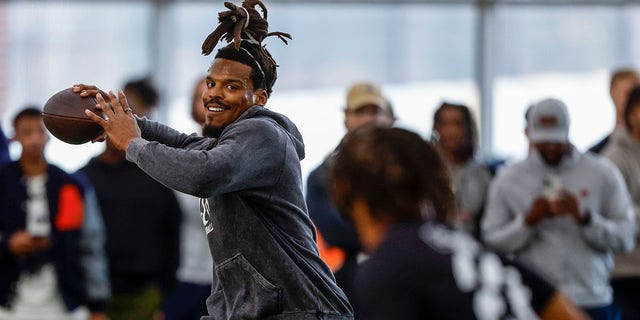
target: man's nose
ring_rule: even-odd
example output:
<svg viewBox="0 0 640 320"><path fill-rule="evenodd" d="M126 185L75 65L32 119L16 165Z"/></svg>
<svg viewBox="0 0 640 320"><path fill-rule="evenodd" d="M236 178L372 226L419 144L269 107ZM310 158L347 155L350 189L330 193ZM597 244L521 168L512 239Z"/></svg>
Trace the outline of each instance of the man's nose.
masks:
<svg viewBox="0 0 640 320"><path fill-rule="evenodd" d="M217 97L220 97L221 95L222 90L217 86L211 86L213 87L208 87L203 93L204 101L207 101Z"/></svg>

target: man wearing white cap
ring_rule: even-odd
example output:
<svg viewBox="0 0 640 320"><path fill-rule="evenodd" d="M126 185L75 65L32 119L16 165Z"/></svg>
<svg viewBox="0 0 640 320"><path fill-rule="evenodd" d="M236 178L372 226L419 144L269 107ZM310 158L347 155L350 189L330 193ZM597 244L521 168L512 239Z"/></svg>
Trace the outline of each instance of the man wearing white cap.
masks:
<svg viewBox="0 0 640 320"><path fill-rule="evenodd" d="M500 172L490 187L485 216L482 222L482 233L487 244L502 253L511 254L522 263L537 271L546 279L566 293L594 319L620 319L612 304L612 291L608 280L613 263L612 252L628 252L633 248L635 227L632 204L620 172L612 163L601 157L580 152L568 141L569 117L565 104L557 99L545 99L533 105L528 120L529 139L532 145L532 151L526 160L509 166Z"/></svg>

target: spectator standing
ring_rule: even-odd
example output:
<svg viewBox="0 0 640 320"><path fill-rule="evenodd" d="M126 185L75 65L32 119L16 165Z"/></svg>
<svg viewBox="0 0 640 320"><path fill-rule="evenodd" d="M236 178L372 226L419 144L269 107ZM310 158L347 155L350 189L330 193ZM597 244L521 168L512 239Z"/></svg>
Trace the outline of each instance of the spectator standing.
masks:
<svg viewBox="0 0 640 320"><path fill-rule="evenodd" d="M569 141L569 118L565 103L555 99L545 99L534 105L530 112L528 129L529 137L534 149L526 160L509 166L500 171L491 186L486 210L482 225L483 238L488 245L505 254L514 255L518 261L543 275L549 282L568 294L571 299L594 319L620 319L612 304L613 298L609 277L613 266L612 253L630 251L634 244L635 221L631 202L620 171L607 159L591 154L581 154Z"/></svg>
<svg viewBox="0 0 640 320"><path fill-rule="evenodd" d="M442 157L451 177L451 186L455 195L455 210L451 218L453 225L468 232L475 237L479 237L479 223L484 209L486 194L492 177L490 171L476 159L477 141L477 128L469 108L464 105L454 104L445 102L434 112L433 121L432 136L431 140L435 145L439 153Z"/></svg>
<svg viewBox="0 0 640 320"><path fill-rule="evenodd" d="M361 246L352 225L342 219L330 198L328 179L330 174L329 167L333 155L328 155L322 163L308 175L306 200L310 216L315 225L319 234L319 244L321 256L331 268L335 275L337 283L345 292L347 296L351 296L353 275L357 266L358 255L361 251ZM394 118L392 110L377 84L369 82L359 82L351 85L347 93L346 106L344 110L344 123L348 133L364 125L377 125L387 127L393 126Z"/></svg>
<svg viewBox="0 0 640 320"><path fill-rule="evenodd" d="M104 314L97 310L90 315L88 307L87 278L81 266L83 251L81 245L81 231L84 215L82 188L72 177L59 168L47 162L44 153L48 138L40 110L36 108L25 108L16 115L13 122L15 134L13 140L21 144L22 152L19 159L0 168L0 319L63 320L104 319Z"/></svg>

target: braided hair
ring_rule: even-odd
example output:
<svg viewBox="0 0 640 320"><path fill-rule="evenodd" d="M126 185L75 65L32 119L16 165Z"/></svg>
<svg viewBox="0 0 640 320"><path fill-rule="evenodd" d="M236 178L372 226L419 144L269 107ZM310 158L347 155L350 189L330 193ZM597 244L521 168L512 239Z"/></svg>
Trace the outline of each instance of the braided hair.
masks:
<svg viewBox="0 0 640 320"><path fill-rule="evenodd" d="M277 78L276 68L278 65L262 43L264 39L270 36L276 36L288 45L287 39L292 39L289 34L281 32L268 32L267 11L266 6L259 0L243 0L241 7L227 1L223 4L230 10L218 13L219 25L205 40L202 46L202 53L206 56L211 53L219 41L223 39L229 44L217 52L215 58L229 59L252 67L251 79L255 88L265 89L269 96ZM261 9L262 14L256 10L256 6Z"/></svg>
<svg viewBox="0 0 640 320"><path fill-rule="evenodd" d="M415 133L399 128L384 128L376 126L363 126L347 134L340 144L331 164L331 182L335 185L341 178L349 182L351 194L343 201L336 201L341 214L349 221L350 215L349 203L356 194L362 197L371 210L371 215L379 220L386 219L393 222L434 220L446 222L453 207L454 196L450 187L448 172L441 158L432 146ZM338 198L334 192L334 199Z"/></svg>

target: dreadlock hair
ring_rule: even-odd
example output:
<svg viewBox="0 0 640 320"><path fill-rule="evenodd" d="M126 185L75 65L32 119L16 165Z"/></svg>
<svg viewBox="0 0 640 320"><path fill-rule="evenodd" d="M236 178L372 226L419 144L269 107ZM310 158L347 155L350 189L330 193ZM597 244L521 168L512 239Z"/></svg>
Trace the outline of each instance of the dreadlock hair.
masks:
<svg viewBox="0 0 640 320"><path fill-rule="evenodd" d="M371 210L372 216L377 219L385 218L393 222L434 219L444 223L453 207L453 194L450 188L448 172L441 158L432 146L415 133L399 128L385 128L377 126L363 126L346 135L339 146L331 164L332 179L334 183L344 178L350 184L351 196L356 195L361 196ZM341 210L342 214L349 220L347 210Z"/></svg>
<svg viewBox="0 0 640 320"><path fill-rule="evenodd" d="M202 46L202 53L206 56L212 52L218 42L223 39L229 44L218 51L215 57L236 61L252 67L252 71L250 76L255 89L260 88L265 90L269 96L277 78L276 68L278 66L261 41L270 36L276 36L288 45L287 39L291 39L290 34L279 32L268 32L267 11L266 6L259 0L243 0L241 7L227 1L223 4L230 10L218 13L219 25L205 40ZM262 14L256 10L256 6L260 7Z"/></svg>
<svg viewBox="0 0 640 320"><path fill-rule="evenodd" d="M459 112L463 116L464 138L460 147L456 150L453 153L456 158L461 160L466 161L474 157L477 145L477 130L475 122L469 108L465 105L449 103L450 102L443 102L435 112L433 118L432 137L432 141L437 142L439 138L437 127L442 121L442 114L444 110L451 109Z"/></svg>

